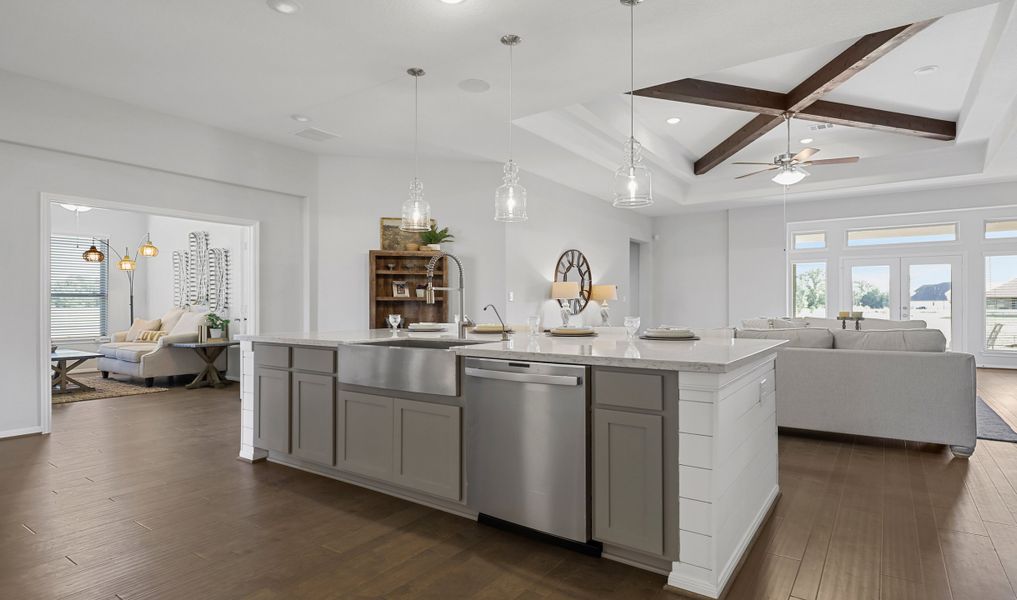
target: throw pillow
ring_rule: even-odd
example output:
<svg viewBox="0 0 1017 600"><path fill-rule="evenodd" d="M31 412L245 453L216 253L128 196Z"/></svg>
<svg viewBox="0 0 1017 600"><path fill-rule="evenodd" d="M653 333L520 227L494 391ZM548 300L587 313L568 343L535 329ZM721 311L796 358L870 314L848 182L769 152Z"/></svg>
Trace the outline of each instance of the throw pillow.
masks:
<svg viewBox="0 0 1017 600"><path fill-rule="evenodd" d="M185 334L197 334L200 326L206 325L206 314L189 311L183 313L178 321L169 334L175 336Z"/></svg>
<svg viewBox="0 0 1017 600"><path fill-rule="evenodd" d="M142 342L156 342L162 337L167 336L169 332L161 330L157 331L151 330L147 330L149 331L144 331L138 336L137 341Z"/></svg>
<svg viewBox="0 0 1017 600"><path fill-rule="evenodd" d="M133 323L128 331L125 339L128 342L133 342L137 341L140 334L144 331L155 330L159 330L161 323L161 319L146 320L138 318Z"/></svg>
<svg viewBox="0 0 1017 600"><path fill-rule="evenodd" d="M174 307L167 312L161 319L162 323L160 330L168 333L171 332L182 315L186 312L186 308Z"/></svg>

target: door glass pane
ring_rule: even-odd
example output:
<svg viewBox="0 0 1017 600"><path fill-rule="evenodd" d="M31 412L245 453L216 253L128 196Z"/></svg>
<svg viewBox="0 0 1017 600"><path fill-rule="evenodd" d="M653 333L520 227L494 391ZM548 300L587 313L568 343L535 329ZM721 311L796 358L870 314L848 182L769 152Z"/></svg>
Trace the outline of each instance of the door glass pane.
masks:
<svg viewBox="0 0 1017 600"><path fill-rule="evenodd" d="M952 266L948 264L914 264L909 266L908 314L904 318L925 320L929 328L941 330L946 337L948 349L951 343L952 323Z"/></svg>
<svg viewBox="0 0 1017 600"><path fill-rule="evenodd" d="M890 282L891 270L889 265L867 265L851 267L852 310L862 312L865 318L890 319Z"/></svg>
<svg viewBox="0 0 1017 600"><path fill-rule="evenodd" d="M827 317L827 303L826 280L827 275L825 262L814 262L812 263L793 263L792 268L792 274L794 305L794 317Z"/></svg>
<svg viewBox="0 0 1017 600"><path fill-rule="evenodd" d="M985 350L1017 352L1017 255L986 257L985 273L986 277L985 286L986 291L985 304Z"/></svg>

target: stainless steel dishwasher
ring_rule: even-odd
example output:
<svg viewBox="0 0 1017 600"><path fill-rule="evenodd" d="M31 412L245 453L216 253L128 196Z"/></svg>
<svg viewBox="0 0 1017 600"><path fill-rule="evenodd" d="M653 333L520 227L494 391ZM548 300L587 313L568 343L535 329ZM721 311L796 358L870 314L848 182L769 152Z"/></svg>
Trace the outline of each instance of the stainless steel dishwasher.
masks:
<svg viewBox="0 0 1017 600"><path fill-rule="evenodd" d="M464 400L467 426L467 504L480 514L477 520L497 525L513 525L555 536L562 542L584 552L599 553L599 544L590 544L590 489L588 368L584 366L468 358L465 362Z"/></svg>

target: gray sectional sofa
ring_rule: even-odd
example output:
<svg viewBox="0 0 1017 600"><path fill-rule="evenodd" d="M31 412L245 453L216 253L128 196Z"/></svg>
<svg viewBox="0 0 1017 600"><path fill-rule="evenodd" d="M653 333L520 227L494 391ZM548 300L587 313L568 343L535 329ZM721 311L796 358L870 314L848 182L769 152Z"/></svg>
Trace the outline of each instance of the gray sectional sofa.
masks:
<svg viewBox="0 0 1017 600"><path fill-rule="evenodd" d="M804 327L776 329L738 329L734 336L741 338L787 339L791 343L779 351L776 365L777 419L780 427L861 435L949 445L955 456L966 458L973 453L976 443L976 374L974 357L968 354L946 351L946 341L941 331L933 329L906 329L861 331Z"/></svg>

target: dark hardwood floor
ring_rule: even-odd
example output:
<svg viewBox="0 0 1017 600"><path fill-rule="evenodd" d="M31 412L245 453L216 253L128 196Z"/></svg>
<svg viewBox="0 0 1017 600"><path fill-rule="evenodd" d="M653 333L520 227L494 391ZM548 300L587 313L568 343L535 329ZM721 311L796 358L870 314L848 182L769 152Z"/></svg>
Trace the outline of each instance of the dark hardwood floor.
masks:
<svg viewBox="0 0 1017 600"><path fill-rule="evenodd" d="M54 407L54 434L0 441L0 598L122 598L288 598L678 598L662 589L666 578L612 562L586 557L364 489L271 464L249 465L236 460L239 436L239 404L236 386L224 391L176 389L158 394L75 403ZM941 447L878 440L780 436L782 499L730 591L729 598L820 599L1013 599L1017 573L1017 445L981 441L971 461L955 460ZM1017 418L1017 372L980 371L980 394L1013 424Z"/></svg>

